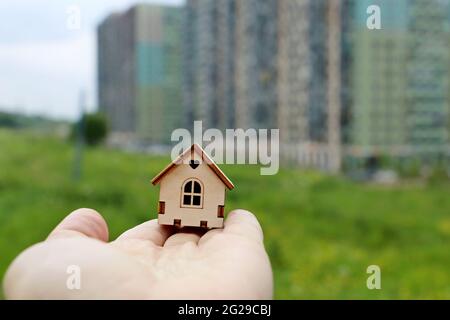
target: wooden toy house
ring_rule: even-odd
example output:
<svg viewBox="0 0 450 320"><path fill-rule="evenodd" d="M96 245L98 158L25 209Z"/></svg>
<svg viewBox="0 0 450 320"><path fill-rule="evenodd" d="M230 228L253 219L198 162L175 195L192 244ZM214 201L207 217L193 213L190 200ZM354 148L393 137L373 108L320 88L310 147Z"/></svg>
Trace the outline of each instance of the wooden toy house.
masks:
<svg viewBox="0 0 450 320"><path fill-rule="evenodd" d="M199 145L194 144L186 150L175 160L171 163L152 180L153 185L160 184L160 192L158 210L158 222L163 225L188 226L192 226L210 228L223 228L225 196L226 189L230 190L234 188L233 184Z"/></svg>

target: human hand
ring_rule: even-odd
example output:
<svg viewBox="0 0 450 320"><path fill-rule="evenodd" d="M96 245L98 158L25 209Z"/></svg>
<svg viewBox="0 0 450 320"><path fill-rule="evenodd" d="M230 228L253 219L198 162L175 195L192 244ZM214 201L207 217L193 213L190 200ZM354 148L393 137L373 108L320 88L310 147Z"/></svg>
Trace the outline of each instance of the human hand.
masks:
<svg viewBox="0 0 450 320"><path fill-rule="evenodd" d="M19 255L8 269L4 281L5 296L10 299L271 299L273 293L272 272L269 260L263 245L263 234L260 226L254 215L244 210L238 210L231 212L225 222L224 229L214 229L207 232L192 228L177 229L171 226L160 226L156 220L147 221L127 231L112 242L108 242L108 228L106 222L99 213L90 209L79 209L67 216L52 232L46 240L29 248ZM80 268L80 289L69 289L66 283L70 276L67 272L67 268L74 265Z"/></svg>

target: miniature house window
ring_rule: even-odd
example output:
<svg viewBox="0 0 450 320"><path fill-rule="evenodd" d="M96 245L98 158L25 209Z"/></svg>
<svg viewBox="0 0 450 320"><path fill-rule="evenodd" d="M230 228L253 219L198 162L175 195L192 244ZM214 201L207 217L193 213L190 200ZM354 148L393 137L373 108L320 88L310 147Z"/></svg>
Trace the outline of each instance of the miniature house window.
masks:
<svg viewBox="0 0 450 320"><path fill-rule="evenodd" d="M201 182L195 179L188 179L183 185L182 190L181 203L181 207L202 208L203 204L203 192Z"/></svg>

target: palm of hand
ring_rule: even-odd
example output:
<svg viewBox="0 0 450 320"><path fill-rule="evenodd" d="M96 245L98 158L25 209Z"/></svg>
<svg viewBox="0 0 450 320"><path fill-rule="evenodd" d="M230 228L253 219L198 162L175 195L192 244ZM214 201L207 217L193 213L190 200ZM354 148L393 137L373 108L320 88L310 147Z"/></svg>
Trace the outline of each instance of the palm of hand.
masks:
<svg viewBox="0 0 450 320"><path fill-rule="evenodd" d="M32 247L20 255L10 267L4 281L5 293L8 298L79 298L90 299L95 298L134 299L255 299L272 297L272 274L269 261L262 242L262 231L255 217L250 213L240 210L230 213L223 229L211 230L203 234L193 229L183 229L179 233L175 228L159 226L156 220L149 221L127 231L114 241L107 243L108 233L106 224L99 214L91 210L81 209L68 216L51 234L48 240ZM68 290L68 283L71 275L67 273L69 265L79 267L80 289Z"/></svg>

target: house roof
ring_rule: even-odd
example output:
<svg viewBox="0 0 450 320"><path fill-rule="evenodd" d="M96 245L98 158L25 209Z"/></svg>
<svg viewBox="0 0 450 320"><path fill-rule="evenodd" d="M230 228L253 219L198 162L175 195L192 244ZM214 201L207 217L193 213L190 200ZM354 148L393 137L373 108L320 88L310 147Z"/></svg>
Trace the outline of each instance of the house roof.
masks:
<svg viewBox="0 0 450 320"><path fill-rule="evenodd" d="M179 156L157 175L151 181L153 185L158 184L167 173L171 171L174 167L178 165L183 164L183 160L189 155L190 155L194 152L201 156L202 161L206 163L209 167L218 177L226 186L231 191L234 187L233 183L228 178L215 163L204 151L198 144L194 144L189 148L187 149Z"/></svg>

